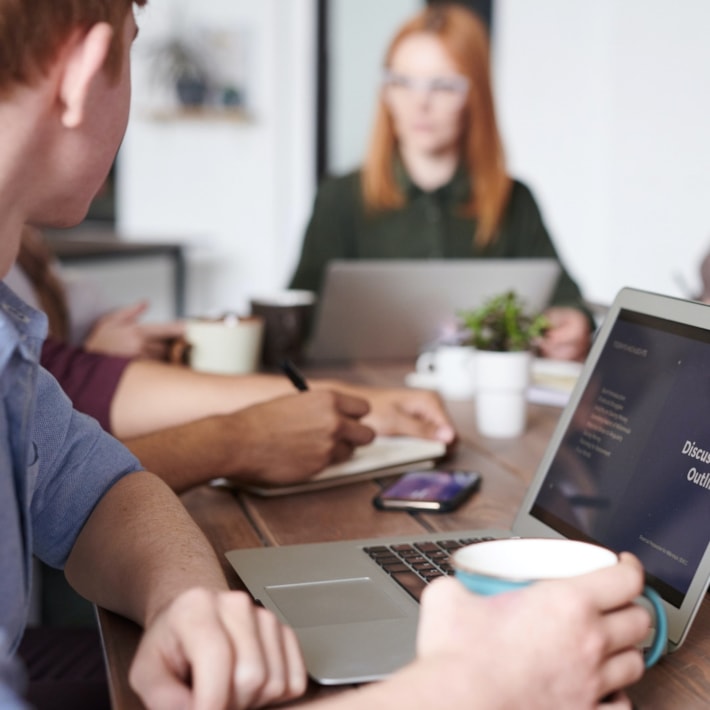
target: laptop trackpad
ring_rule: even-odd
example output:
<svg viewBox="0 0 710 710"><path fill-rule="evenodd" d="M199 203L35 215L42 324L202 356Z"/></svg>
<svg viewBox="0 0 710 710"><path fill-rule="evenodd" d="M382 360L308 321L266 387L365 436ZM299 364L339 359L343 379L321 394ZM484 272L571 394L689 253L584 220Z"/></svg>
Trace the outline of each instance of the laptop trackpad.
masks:
<svg viewBox="0 0 710 710"><path fill-rule="evenodd" d="M265 590L292 627L299 628L337 624L364 622L398 618L406 616L394 601L368 578L350 579L311 583L269 586Z"/></svg>

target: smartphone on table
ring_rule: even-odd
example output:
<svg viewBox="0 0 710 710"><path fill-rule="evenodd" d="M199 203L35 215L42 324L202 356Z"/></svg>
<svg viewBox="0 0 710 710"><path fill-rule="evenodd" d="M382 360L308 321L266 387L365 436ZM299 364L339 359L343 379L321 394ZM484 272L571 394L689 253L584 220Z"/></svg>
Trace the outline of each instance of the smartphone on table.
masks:
<svg viewBox="0 0 710 710"><path fill-rule="evenodd" d="M427 511L434 512L450 512L463 503L480 486L481 475L477 472L458 470L447 471L441 470L408 471L393 484L382 491L372 500L375 507L381 510Z"/></svg>

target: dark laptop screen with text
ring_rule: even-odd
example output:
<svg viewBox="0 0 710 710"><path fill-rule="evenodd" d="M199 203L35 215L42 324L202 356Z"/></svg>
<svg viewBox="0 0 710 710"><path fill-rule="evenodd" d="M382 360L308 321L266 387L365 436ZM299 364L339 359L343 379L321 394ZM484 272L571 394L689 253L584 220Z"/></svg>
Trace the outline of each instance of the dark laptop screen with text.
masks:
<svg viewBox="0 0 710 710"><path fill-rule="evenodd" d="M706 330L622 309L587 384L530 513L565 536L596 542L618 551L627 550L637 555L644 565L650 582L670 604L680 607L710 539L710 333Z"/></svg>

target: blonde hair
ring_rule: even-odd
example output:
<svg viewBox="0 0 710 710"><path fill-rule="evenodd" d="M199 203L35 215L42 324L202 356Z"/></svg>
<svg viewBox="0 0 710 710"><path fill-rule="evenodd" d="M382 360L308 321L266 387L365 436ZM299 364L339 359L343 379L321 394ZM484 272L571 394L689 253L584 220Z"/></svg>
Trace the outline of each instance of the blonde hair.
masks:
<svg viewBox="0 0 710 710"><path fill-rule="evenodd" d="M480 247L494 242L510 192L511 180L506 171L503 147L497 127L490 78L489 43L486 28L474 13L458 5L438 3L422 11L405 24L394 37L385 55L385 67L389 67L394 53L403 40L417 33L428 33L437 37L448 51L459 72L469 80L469 89L463 114L461 142L461 161L468 175L473 176L470 195L462 208L463 214L477 218L478 223L474 242ZM370 212L399 208L404 205L404 196L395 176L393 164L398 144L392 119L381 93L378 102L375 121L368 151L362 169L362 186L366 210Z"/></svg>

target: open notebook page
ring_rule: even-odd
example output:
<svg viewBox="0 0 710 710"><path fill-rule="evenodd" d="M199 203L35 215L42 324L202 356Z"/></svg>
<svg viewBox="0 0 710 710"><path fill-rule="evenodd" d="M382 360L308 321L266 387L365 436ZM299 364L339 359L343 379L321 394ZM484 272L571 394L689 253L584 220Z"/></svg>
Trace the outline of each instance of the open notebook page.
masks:
<svg viewBox="0 0 710 710"><path fill-rule="evenodd" d="M446 448L444 443L426 439L411 437L394 437L378 436L368 445L357 448L349 460L329 466L309 480L299 483L279 486L239 485L240 488L262 495L269 496L288 494L317 489L395 473L414 467L421 468L430 468L436 460L445 454ZM220 479L214 483L225 485L236 486L233 482Z"/></svg>

